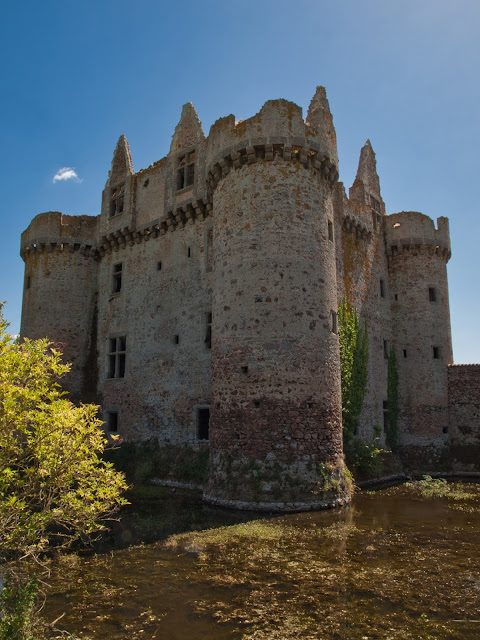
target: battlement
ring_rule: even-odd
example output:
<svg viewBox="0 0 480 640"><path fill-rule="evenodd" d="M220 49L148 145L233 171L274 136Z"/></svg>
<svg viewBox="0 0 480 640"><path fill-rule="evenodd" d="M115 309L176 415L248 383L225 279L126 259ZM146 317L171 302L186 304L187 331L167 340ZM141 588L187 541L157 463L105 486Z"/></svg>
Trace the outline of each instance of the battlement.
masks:
<svg viewBox="0 0 480 640"><path fill-rule="evenodd" d="M32 221L29 226L21 235L21 246L20 253L23 259L29 254L58 251L70 251L68 252L80 251L85 255L95 255L96 248L97 217L84 215L80 216L65 215L60 212L45 212L37 215Z"/></svg>
<svg viewBox="0 0 480 640"><path fill-rule="evenodd" d="M385 224L385 236L387 253L389 257L405 254L415 254L419 251L432 255L440 255L447 261L451 258L451 251L448 219L444 217L437 218L437 229L432 219L422 213L413 211L405 212L406 211L388 215L384 218Z"/></svg>

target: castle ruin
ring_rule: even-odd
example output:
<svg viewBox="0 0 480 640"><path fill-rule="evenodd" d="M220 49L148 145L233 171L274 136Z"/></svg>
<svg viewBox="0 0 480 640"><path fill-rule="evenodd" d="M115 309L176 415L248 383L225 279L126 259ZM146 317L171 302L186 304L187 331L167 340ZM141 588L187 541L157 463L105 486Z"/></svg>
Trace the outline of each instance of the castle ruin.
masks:
<svg viewBox="0 0 480 640"><path fill-rule="evenodd" d="M385 213L373 148L368 140L361 151L357 177L347 196L339 177L335 130L324 88L318 87L304 121L301 107L285 100L269 100L253 118L237 122L232 114L216 121L206 138L193 105L185 104L167 156L135 174L127 140L120 136L103 194L100 216L69 216L54 211L37 215L21 237L21 254L26 264L21 335L33 338L46 337L63 345L65 360L74 363L64 383L73 399L100 403L108 431L134 442L151 440L194 447L210 446L210 474L204 497L210 502L232 507L279 510L320 508L342 504L350 499L342 452L342 419L337 309L344 298L369 327L368 387L357 435L369 442L388 422L387 365L389 350L395 349L398 369L399 437L404 460L425 469L446 458L451 468L476 469L480 434L480 365L453 366L446 265L451 255L448 220L440 217L436 224L420 212Z"/></svg>

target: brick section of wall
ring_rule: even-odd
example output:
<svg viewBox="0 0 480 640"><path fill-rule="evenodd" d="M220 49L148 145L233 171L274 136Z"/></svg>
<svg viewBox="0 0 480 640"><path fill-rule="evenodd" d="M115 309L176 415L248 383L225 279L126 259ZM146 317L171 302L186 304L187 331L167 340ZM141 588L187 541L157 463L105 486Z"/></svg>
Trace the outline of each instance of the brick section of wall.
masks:
<svg viewBox="0 0 480 640"><path fill-rule="evenodd" d="M457 469L480 469L480 364L478 365L457 365L448 367L449 414L450 420L450 435L454 465Z"/></svg>

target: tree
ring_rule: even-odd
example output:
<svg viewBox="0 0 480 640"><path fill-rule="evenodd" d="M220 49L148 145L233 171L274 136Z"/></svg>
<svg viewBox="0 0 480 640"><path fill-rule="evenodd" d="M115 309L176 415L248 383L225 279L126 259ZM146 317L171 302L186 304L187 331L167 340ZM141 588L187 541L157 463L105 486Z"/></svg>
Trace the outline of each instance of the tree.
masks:
<svg viewBox="0 0 480 640"><path fill-rule="evenodd" d="M49 548L66 548L79 538L86 539L104 529L104 521L126 502L121 496L127 486L124 477L100 457L107 444L97 415L98 407L94 405L74 406L67 398L57 381L70 367L61 363L61 354L47 339L37 340L12 341L0 307L0 563L16 558L38 558ZM8 588L3 598L3 618L0 623L4 628L8 603L4 602L9 592ZM0 637L29 637L25 635L2 635L0 627Z"/></svg>

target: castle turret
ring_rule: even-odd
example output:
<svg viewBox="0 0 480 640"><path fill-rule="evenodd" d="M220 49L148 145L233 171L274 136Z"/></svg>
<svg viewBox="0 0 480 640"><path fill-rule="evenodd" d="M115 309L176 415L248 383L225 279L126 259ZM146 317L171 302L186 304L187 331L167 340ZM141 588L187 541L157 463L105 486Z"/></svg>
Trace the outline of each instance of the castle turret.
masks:
<svg viewBox="0 0 480 640"><path fill-rule="evenodd" d="M367 140L361 151L358 168L355 180L349 191L349 196L350 200L371 206L374 218L373 222L375 227L380 224L380 216L384 215L385 209L380 190L380 183L377 171L375 154L372 147L370 140Z"/></svg>
<svg viewBox="0 0 480 640"><path fill-rule="evenodd" d="M399 379L399 429L400 443L408 453L408 446L415 445L420 452L422 446L441 447L448 439L448 408L447 365L452 363L452 354L446 264L451 255L448 221L445 217L437 219L437 230L430 218L418 212L402 212L385 217L385 239L389 264L390 290L393 326L394 346L396 350ZM425 450L426 460L431 459L432 453Z"/></svg>
<svg viewBox="0 0 480 640"><path fill-rule="evenodd" d="M335 322L337 304L332 192L338 174L333 126L324 93L317 91L308 125L303 121L300 107L284 100L268 101L257 115L244 122L235 122L233 115L218 121L212 127L207 144L207 164L209 192L213 205L214 235L214 270L212 355L211 472L205 498L214 503L241 508L295 510L332 506L348 500L343 465L339 356Z"/></svg>
<svg viewBox="0 0 480 640"><path fill-rule="evenodd" d="M96 385L95 362L96 340L94 315L96 283L95 238L97 218L88 216L68 216L58 212L50 212L37 215L21 236L21 255L25 262L25 276L22 313L21 336L33 339L48 337L63 351L64 362L73 362L72 370L61 381L74 400L93 400Z"/></svg>
<svg viewBox="0 0 480 640"><path fill-rule="evenodd" d="M111 167L102 197L102 214L100 224L101 235L107 236L113 229L120 227L134 227L135 203L135 193L133 177L134 171L129 145L125 135L120 135L114 153Z"/></svg>

